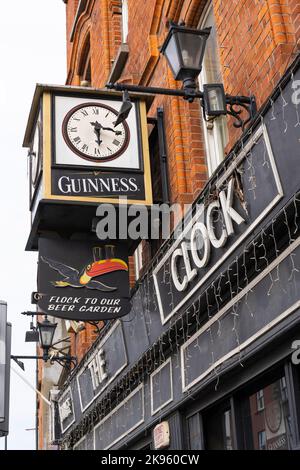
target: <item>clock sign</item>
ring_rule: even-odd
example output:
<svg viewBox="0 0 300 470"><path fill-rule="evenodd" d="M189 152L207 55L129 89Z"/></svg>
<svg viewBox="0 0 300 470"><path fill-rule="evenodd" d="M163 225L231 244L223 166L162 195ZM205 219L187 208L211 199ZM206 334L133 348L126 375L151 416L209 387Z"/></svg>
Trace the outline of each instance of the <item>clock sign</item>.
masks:
<svg viewBox="0 0 300 470"><path fill-rule="evenodd" d="M117 207L131 204L151 206L153 202L147 118L147 113L152 105L154 97L150 95L144 96L133 92L130 96L131 103L130 112L126 116L122 113L123 97L121 93L109 90L72 86L56 86L37 84L27 123L23 144L28 150L30 165L29 178L32 231L28 241L27 249L36 249L40 230L60 230L66 225L71 230L82 233L90 230L96 206L109 203ZM120 115L125 118L120 122Z"/></svg>
<svg viewBox="0 0 300 470"><path fill-rule="evenodd" d="M95 163L108 162L116 159L126 151L130 140L130 132L128 124L124 122L115 127L115 123L118 115L118 110L104 104L100 104L93 102L78 105L71 109L64 118L62 126L62 131L64 139L69 148L78 156L83 159Z"/></svg>

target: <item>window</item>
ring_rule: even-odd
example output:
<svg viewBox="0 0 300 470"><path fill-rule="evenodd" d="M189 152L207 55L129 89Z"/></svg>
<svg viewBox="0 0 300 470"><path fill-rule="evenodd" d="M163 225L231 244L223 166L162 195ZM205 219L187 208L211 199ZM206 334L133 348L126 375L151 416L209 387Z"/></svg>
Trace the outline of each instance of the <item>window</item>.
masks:
<svg viewBox="0 0 300 470"><path fill-rule="evenodd" d="M77 72L80 80L80 84L84 84L86 86L90 86L92 81L91 70L91 65L90 44L90 36L89 33L85 40L84 45L81 51L79 63L78 68L78 72Z"/></svg>
<svg viewBox="0 0 300 470"><path fill-rule="evenodd" d="M259 450L265 450L266 448L266 435L265 431L260 431L258 434L258 440L259 446Z"/></svg>
<svg viewBox="0 0 300 470"><path fill-rule="evenodd" d="M134 257L135 273L135 279L138 280L140 276L140 272L142 268L143 264L142 253L143 246L142 248L142 242L141 242L136 249L134 253Z"/></svg>
<svg viewBox="0 0 300 470"><path fill-rule="evenodd" d="M126 43L127 42L128 30L128 0L122 0L122 43Z"/></svg>
<svg viewBox="0 0 300 470"><path fill-rule="evenodd" d="M203 415L204 446L206 450L233 450L233 437L232 414L230 403L227 402L214 408Z"/></svg>
<svg viewBox="0 0 300 470"><path fill-rule="evenodd" d="M261 411L264 410L264 392L262 388L256 395L257 403L257 411Z"/></svg>
<svg viewBox="0 0 300 470"><path fill-rule="evenodd" d="M202 89L204 83L222 83L221 65L220 64L217 39L216 30L212 2L209 2L209 8L205 11L199 26L200 30L206 27L212 27L210 35L207 41L206 49L204 57L202 71L199 77L200 88ZM205 141L207 158L207 162L209 175L211 175L224 158L224 149L228 142L228 133L226 116L221 116L207 123L203 118L204 137Z"/></svg>
<svg viewBox="0 0 300 470"><path fill-rule="evenodd" d="M245 449L262 450L287 450L291 448L291 421L289 404L286 398L287 394L282 392L286 387L281 386L286 384L284 376L276 380L268 383L254 393L251 392L245 396L243 403L242 418L242 430Z"/></svg>

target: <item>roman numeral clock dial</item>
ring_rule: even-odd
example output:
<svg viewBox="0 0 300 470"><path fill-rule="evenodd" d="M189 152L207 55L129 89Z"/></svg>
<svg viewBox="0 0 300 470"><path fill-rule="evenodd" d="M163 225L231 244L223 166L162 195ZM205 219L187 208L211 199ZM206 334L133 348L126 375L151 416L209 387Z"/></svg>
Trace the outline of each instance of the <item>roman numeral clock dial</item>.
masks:
<svg viewBox="0 0 300 470"><path fill-rule="evenodd" d="M70 110L63 120L62 131L64 139L69 148L77 155L86 160L98 163L114 160L124 153L128 146L130 137L129 127L125 121L114 128L114 125L118 115L118 111L107 105L95 103L85 103Z"/></svg>

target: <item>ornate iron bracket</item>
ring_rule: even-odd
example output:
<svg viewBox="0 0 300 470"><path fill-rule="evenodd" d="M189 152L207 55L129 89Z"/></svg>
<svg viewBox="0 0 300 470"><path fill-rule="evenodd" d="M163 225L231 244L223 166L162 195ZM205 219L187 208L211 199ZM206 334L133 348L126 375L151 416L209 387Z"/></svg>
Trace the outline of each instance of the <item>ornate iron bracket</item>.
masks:
<svg viewBox="0 0 300 470"><path fill-rule="evenodd" d="M95 327L96 329L95 328L94 333L99 335L101 332L100 327L99 329L98 323L101 321L88 321L84 322L87 323Z"/></svg>
<svg viewBox="0 0 300 470"><path fill-rule="evenodd" d="M201 99L201 105L203 108L203 92L198 90L195 85L186 86L182 89L168 89L157 87L147 87L128 84L114 83L109 83L105 85L109 89L113 89L117 91L136 92L134 93L174 96L182 97L184 99L192 103L196 99ZM253 119L257 112L256 100L254 96L246 97L248 96L234 96L226 94L227 114L232 116L237 120L232 124L237 128L242 128L244 131L245 126ZM244 108L248 114L247 119L242 119L241 114ZM213 121L215 117L206 117L204 109L204 117L206 121ZM243 108L243 109L235 109L236 107Z"/></svg>
<svg viewBox="0 0 300 470"><path fill-rule="evenodd" d="M252 120L257 112L256 100L254 96L247 97L245 96L236 96L226 95L227 113L235 118L236 120L232 125L236 128L242 128L244 131L245 126ZM241 116L243 109L247 111L248 115L247 119L242 119ZM239 109L235 109L236 106Z"/></svg>

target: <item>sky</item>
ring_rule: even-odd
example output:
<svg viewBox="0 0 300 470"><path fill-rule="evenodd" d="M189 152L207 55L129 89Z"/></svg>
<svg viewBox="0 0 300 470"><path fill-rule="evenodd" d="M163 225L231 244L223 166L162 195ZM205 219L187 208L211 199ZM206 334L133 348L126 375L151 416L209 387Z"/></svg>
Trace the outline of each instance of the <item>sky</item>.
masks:
<svg viewBox="0 0 300 470"><path fill-rule="evenodd" d="M24 252L30 229L30 222L27 168L27 150L22 147L23 138L32 99L36 83L64 84L66 79L66 61L65 6L62 0L15 0L13 1L1 1L0 22L0 58L1 62L0 85L0 218L0 299L8 302L8 319L12 324L12 354L28 355L35 354L35 343L25 343L25 331L29 329L30 317L22 316L20 312L33 310L30 300L31 294L36 288L37 255L33 252ZM8 438L8 449L35 449L35 409L36 399L35 392L19 378L12 369L11 376L10 419L10 432ZM14 362L11 366L35 387L35 360L25 360L25 374ZM0 438L0 450L4 448L4 438Z"/></svg>

